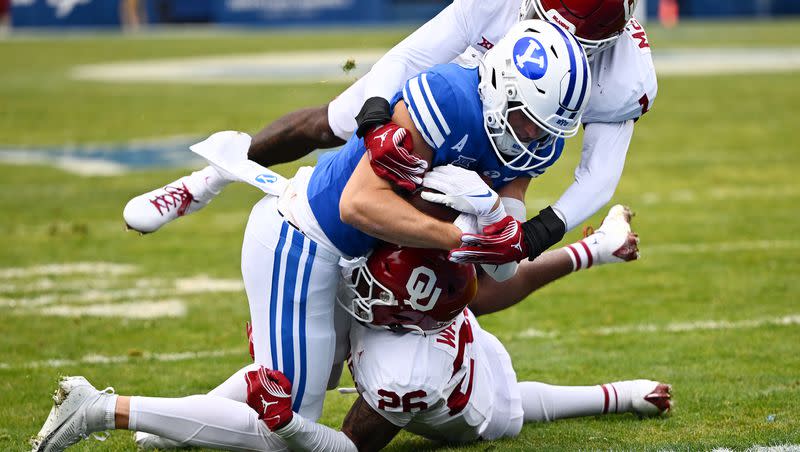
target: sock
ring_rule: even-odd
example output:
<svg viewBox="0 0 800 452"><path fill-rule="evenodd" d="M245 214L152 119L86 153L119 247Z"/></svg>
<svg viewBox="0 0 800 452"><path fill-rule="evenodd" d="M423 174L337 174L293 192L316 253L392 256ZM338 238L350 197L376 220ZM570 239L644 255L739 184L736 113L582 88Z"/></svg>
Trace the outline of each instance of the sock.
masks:
<svg viewBox="0 0 800 452"><path fill-rule="evenodd" d="M599 243L588 243L591 241L582 240L566 246L563 249L569 256L573 264L573 271L590 268L597 261Z"/></svg>
<svg viewBox="0 0 800 452"><path fill-rule="evenodd" d="M268 430L265 424L257 418L257 413L246 404L228 399L209 395L195 395L182 398L131 397L129 425L129 429L154 434L180 443L187 446L231 450L258 450L281 451L287 450L284 441Z"/></svg>
<svg viewBox="0 0 800 452"><path fill-rule="evenodd" d="M518 386L521 394L525 422L541 422L573 417L590 416L602 414L627 412L631 410L630 392L625 381L593 386L557 386L536 382L519 382Z"/></svg>
<svg viewBox="0 0 800 452"><path fill-rule="evenodd" d="M208 166L200 170L194 172L183 180L189 190L196 199L205 201L219 194L223 188L233 181L226 178L212 166Z"/></svg>
<svg viewBox="0 0 800 452"><path fill-rule="evenodd" d="M86 415L87 430L91 432L96 432L115 429L115 411L117 398L117 394L108 394L104 393L87 408Z"/></svg>

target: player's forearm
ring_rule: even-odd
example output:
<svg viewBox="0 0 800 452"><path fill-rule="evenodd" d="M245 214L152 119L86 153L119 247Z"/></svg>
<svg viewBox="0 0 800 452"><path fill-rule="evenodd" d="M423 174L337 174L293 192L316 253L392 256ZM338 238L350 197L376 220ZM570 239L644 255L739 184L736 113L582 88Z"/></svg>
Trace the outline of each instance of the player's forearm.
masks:
<svg viewBox="0 0 800 452"><path fill-rule="evenodd" d="M515 305L543 286L568 274L573 271L573 265L567 253L562 248L544 253L532 261L525 260L520 263L516 273L512 278L501 283L496 281L489 277L481 277L478 286L478 292L470 307L475 315L483 315L493 313Z"/></svg>
<svg viewBox="0 0 800 452"><path fill-rule="evenodd" d="M626 156L633 132L633 120L617 123L590 123L585 128L581 161L575 172L575 181L552 207L562 214L568 231L578 226L609 202L614 193L623 171Z"/></svg>
<svg viewBox="0 0 800 452"><path fill-rule="evenodd" d="M291 450L295 451L358 452L357 448L350 438L342 432L333 429L323 425L307 420L295 413L289 423L282 428L274 432L284 440Z"/></svg>
<svg viewBox="0 0 800 452"><path fill-rule="evenodd" d="M345 143L340 138L336 137L330 127L328 120L327 105L298 110L285 115L269 124L254 136L248 152L249 159L266 167L276 164L293 161L308 154L315 149L333 147Z"/></svg>
<svg viewBox="0 0 800 452"><path fill-rule="evenodd" d="M424 214L389 189L355 193L345 199L344 195L340 207L340 213L343 221L367 234L382 240L404 246L450 250L460 245L461 230L451 223L446 223Z"/></svg>

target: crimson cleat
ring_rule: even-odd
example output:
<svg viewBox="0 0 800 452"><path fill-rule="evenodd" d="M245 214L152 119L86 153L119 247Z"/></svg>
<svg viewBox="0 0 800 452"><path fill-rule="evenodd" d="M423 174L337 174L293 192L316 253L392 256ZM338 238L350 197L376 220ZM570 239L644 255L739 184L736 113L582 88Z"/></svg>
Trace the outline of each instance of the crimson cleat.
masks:
<svg viewBox="0 0 800 452"><path fill-rule="evenodd" d="M631 394L632 408L635 413L641 417L650 417L657 416L668 413L672 409L671 385L649 380L636 380L632 382Z"/></svg>
<svg viewBox="0 0 800 452"><path fill-rule="evenodd" d="M127 228L144 234L154 232L166 224L178 218L200 210L207 205L216 194L210 191L205 184L205 181L195 181L193 175L183 177L163 187L135 197L128 202L124 209L123 214Z"/></svg>

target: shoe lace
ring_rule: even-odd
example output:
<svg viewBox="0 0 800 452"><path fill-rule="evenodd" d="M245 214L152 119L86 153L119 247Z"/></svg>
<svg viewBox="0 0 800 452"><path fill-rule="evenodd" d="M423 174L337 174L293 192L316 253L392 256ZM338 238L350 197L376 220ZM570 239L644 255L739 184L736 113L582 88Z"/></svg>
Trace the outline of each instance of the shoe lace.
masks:
<svg viewBox="0 0 800 452"><path fill-rule="evenodd" d="M178 216L183 216L190 205L193 201L194 197L189 191L185 184L181 184L181 187L173 186L165 186L164 189L165 193L157 196L150 200L151 204L158 210L159 214L163 215L164 211L169 212L172 208L177 207L177 212Z"/></svg>

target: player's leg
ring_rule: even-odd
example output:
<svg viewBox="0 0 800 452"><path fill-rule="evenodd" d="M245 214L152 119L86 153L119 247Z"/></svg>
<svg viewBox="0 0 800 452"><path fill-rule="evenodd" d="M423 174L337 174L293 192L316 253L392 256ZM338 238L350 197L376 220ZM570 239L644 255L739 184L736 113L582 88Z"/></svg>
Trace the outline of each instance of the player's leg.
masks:
<svg viewBox="0 0 800 452"><path fill-rule="evenodd" d="M321 413L325 390L333 361L335 338L333 321L336 289L340 276L337 256L308 238L284 220L277 210L275 197L266 197L253 208L244 237L242 253L242 273L250 307L255 363L283 372L293 384L293 410L308 419L317 420Z"/></svg>
<svg viewBox="0 0 800 452"><path fill-rule="evenodd" d="M549 283L576 271L594 266L610 263L630 261L638 258L638 236L631 232L630 225L631 214L629 209L620 205L614 205L611 209L598 230L580 241L555 250L546 252L532 261L521 261L515 276L501 283L484 276L480 279L478 292L475 299L470 305L470 309L477 315L493 313L517 304L535 291Z"/></svg>
<svg viewBox="0 0 800 452"><path fill-rule="evenodd" d="M542 422L566 418L615 413L634 413L640 416L656 416L669 411L671 407L671 386L659 382L647 380L629 380L593 386L557 386L536 382L519 382L518 386L521 396L525 422Z"/></svg>
<svg viewBox="0 0 800 452"><path fill-rule="evenodd" d="M54 406L42 429L33 442L33 451L59 451L94 433L115 429L137 430L150 433L173 441L183 447L204 447L240 451L280 451L287 450L281 439L271 433L258 418L256 413L246 404L223 398L206 395L199 395L173 399L169 398L134 397L118 396L107 390L99 391L82 377L64 377L59 383Z"/></svg>
<svg viewBox="0 0 800 452"><path fill-rule="evenodd" d="M171 221L199 210L206 206L222 189L233 181L211 166L208 166L191 174L180 178L162 187L132 198L126 205L123 212L123 216L128 228L143 233L151 233Z"/></svg>
<svg viewBox="0 0 800 452"><path fill-rule="evenodd" d="M363 103L363 83L356 82L328 105L303 109L289 113L267 125L254 136L247 151L247 158L265 167L296 160L317 149L342 145L355 131L355 117ZM152 233L173 220L202 209L226 186L235 180L209 166L164 186L133 198L126 205L123 215L128 227L141 233Z"/></svg>

